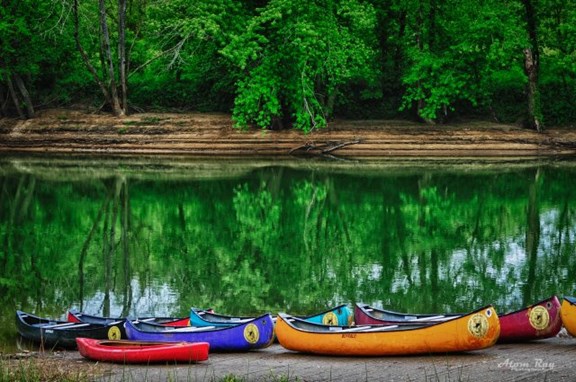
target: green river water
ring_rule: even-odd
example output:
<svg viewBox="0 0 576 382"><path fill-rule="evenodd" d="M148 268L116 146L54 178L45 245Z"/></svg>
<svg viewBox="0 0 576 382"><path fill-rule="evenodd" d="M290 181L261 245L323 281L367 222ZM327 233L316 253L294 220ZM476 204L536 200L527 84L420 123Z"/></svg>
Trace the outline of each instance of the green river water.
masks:
<svg viewBox="0 0 576 382"><path fill-rule="evenodd" d="M0 156L0 350L14 351L18 342L13 313L19 309L42 316L61 318L72 307L87 313L110 316L186 316L191 306L213 308L222 313L249 315L264 312L315 313L341 303L364 302L398 311L430 313L467 311L492 303L500 314L554 295L576 295L576 160L485 161L409 160L346 161L246 159L39 157Z"/></svg>

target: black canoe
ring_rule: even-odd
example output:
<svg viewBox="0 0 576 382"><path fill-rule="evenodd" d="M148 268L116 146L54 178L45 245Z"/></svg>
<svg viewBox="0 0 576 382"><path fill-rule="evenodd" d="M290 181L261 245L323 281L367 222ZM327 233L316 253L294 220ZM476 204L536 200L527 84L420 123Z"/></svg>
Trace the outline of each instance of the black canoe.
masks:
<svg viewBox="0 0 576 382"><path fill-rule="evenodd" d="M108 324L121 322L120 328L122 339L127 339L124 324L124 322L130 318L122 317L110 317L91 315L73 309L68 311L67 316L67 321L70 322L84 323L103 324L108 325ZM165 326L173 326L178 327L185 326L189 326L190 322L190 318L188 317L181 318L165 317L145 317L141 318L129 319L149 323Z"/></svg>
<svg viewBox="0 0 576 382"><path fill-rule="evenodd" d="M97 339L126 339L122 335L124 321L111 322L106 324L82 323L69 322L43 318L24 312L18 310L16 313L16 323L19 334L26 339L38 343L44 347L57 348L68 348L72 349L77 347L76 338L81 337Z"/></svg>

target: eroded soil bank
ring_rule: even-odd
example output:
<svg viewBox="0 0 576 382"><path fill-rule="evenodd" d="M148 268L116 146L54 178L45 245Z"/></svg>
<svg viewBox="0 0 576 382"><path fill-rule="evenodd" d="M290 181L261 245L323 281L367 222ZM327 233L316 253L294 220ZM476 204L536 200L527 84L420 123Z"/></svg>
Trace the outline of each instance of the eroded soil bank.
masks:
<svg viewBox="0 0 576 382"><path fill-rule="evenodd" d="M272 131L254 130L242 131L235 129L229 115L221 114L197 114L141 113L117 119L109 114L96 114L64 109L42 111L36 118L28 120L0 119L0 152L29 152L127 154L147 155L157 154L201 156L274 156L319 155L345 157L519 157L543 156L576 156L576 129L549 129L540 134L517 126L477 121L453 125L431 126L401 121L334 121L328 128L306 134L295 130Z"/></svg>

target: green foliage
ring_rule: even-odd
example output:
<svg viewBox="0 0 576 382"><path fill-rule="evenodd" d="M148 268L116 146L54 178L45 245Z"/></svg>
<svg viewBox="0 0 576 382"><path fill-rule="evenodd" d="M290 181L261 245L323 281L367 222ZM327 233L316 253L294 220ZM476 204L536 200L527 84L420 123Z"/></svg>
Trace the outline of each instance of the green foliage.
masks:
<svg viewBox="0 0 576 382"><path fill-rule="evenodd" d="M368 43L373 41L375 22L375 13L369 5L353 0L308 2L304 8L296 2L286 0L274 0L269 2L250 19L242 33L233 37L230 43L223 50L223 54L244 73L238 80L234 111L234 117L239 128L255 125L261 128L279 128L292 124L297 128L307 131L325 126L333 112L332 107L339 87L356 78L373 75L371 63L375 52Z"/></svg>
<svg viewBox="0 0 576 382"><path fill-rule="evenodd" d="M515 0L418 1L400 0L385 2L370 0L314 0L305 4L292 0L241 2L230 0L185 0L151 1L131 1L127 16L128 84L129 103L140 109L216 111L232 112L237 127L282 128L294 127L307 131L325 126L335 117L376 118L418 117L429 122L442 122L454 115L489 116L505 122L517 122L527 111L523 49L530 46L525 9L522 2ZM47 0L10 1L0 9L0 97L9 101L9 81L21 77L36 107L80 102L101 106L100 90L81 58L74 39L74 25L67 2ZM576 116L576 8L573 1L546 0L537 2L535 13L540 62L538 91L542 115L549 125L572 123ZM105 79L97 3L79 1L79 40L98 75ZM112 56L118 57L118 2L110 0L107 4Z"/></svg>

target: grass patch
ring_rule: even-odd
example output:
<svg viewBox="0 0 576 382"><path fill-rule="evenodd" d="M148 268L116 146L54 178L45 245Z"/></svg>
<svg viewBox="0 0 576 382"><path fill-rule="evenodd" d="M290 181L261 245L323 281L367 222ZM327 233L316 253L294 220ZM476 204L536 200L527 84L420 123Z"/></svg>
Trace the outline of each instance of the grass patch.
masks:
<svg viewBox="0 0 576 382"><path fill-rule="evenodd" d="M79 367L74 363L63 360L57 361L39 358L15 359L17 360L0 358L0 382L89 382L95 374L99 374L95 370L91 370L91 366L83 368Z"/></svg>

